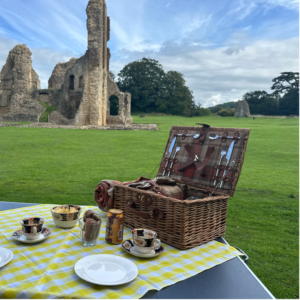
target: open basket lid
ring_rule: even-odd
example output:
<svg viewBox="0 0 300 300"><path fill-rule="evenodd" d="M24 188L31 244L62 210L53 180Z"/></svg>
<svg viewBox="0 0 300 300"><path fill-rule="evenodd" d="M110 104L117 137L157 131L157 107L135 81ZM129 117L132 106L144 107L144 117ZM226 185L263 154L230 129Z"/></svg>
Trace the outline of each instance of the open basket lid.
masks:
<svg viewBox="0 0 300 300"><path fill-rule="evenodd" d="M171 128L169 138L165 149L157 176L168 176L172 178L176 178L186 184L200 188L204 188L209 192L215 191L228 195L233 196L241 171L244 160L250 129L232 128L225 128L211 127L205 124L201 127L174 126Z"/></svg>

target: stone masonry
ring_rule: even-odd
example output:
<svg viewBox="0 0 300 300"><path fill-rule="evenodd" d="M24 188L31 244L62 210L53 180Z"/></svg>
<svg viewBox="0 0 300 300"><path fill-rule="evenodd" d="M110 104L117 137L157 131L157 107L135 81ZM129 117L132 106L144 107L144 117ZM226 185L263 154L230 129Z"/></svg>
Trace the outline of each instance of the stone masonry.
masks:
<svg viewBox="0 0 300 300"><path fill-rule="evenodd" d="M109 66L110 52L106 45L110 35L110 20L107 16L106 0L89 0L86 11L87 15L88 48L84 56L80 57L78 60L72 59L67 63L56 66L49 81L49 89L61 87L58 91L56 97L49 100L53 105L58 98L58 108L57 112L53 112L49 120L55 121L58 124L63 124L86 125L104 126L110 124L128 124L132 123L131 112L131 95L127 93L121 93L116 85L111 79L109 75ZM110 105L109 98L112 96L117 96L119 100L119 112L117 116L110 116Z"/></svg>
<svg viewBox="0 0 300 300"><path fill-rule="evenodd" d="M51 76L48 81L48 88L50 89L54 89L58 90L62 88L62 84L64 83L64 77L67 70L74 65L74 64L77 60L77 58L72 58L71 60L65 63L58 63L55 67L53 71Z"/></svg>
<svg viewBox="0 0 300 300"><path fill-rule="evenodd" d="M16 45L9 53L6 63L3 67L0 74L1 82L1 88L2 92L0 100L0 119L7 121L38 121L40 116L45 108L36 101L32 96L32 92L35 90L40 89L40 82L37 73L33 70L30 50L24 45Z"/></svg>
<svg viewBox="0 0 300 300"><path fill-rule="evenodd" d="M7 61L0 74L1 83L0 90L0 119L15 121L38 121L40 116L45 109L39 102L44 102L51 106L56 106L58 110L49 115L49 120L58 124L103 126L111 124L117 124L124 125L132 123L131 112L131 94L120 92L116 84L109 76L109 60L111 55L107 43L110 37L110 20L107 16L107 9L105 0L89 0L86 11L87 15L88 46L85 54L78 59L74 58L65 63L60 63L56 65L48 82L48 89L40 90L40 84L38 76L31 66L31 53L25 45L18 45L10 52ZM110 115L110 97L118 97L118 115Z"/></svg>
<svg viewBox="0 0 300 300"><path fill-rule="evenodd" d="M233 115L240 117L250 116L250 111L249 106L246 100L241 100L243 101L238 101L235 109L235 114Z"/></svg>

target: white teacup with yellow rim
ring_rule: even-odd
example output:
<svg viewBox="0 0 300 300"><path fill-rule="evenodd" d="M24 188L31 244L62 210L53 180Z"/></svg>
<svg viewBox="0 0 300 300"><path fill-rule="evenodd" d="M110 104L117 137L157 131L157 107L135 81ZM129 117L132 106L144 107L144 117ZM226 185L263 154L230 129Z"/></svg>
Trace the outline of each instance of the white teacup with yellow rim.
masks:
<svg viewBox="0 0 300 300"><path fill-rule="evenodd" d="M132 230L134 248L136 251L142 254L147 254L151 253L154 249L158 249L161 245L161 241L157 238L157 233L154 231L148 229L144 229L140 228L141 229L136 229Z"/></svg>

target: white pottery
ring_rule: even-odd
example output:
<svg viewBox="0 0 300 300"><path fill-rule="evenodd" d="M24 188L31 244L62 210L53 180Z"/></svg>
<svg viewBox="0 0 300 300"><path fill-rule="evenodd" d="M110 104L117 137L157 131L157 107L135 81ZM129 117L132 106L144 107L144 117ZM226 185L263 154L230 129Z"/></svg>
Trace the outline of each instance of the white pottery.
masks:
<svg viewBox="0 0 300 300"><path fill-rule="evenodd" d="M140 253L143 254L148 254L152 253L153 250L159 248L161 244L161 240L157 239L157 234L155 231L147 229L142 228L138 228L133 230L132 229L133 241L133 242L135 246L135 250Z"/></svg>
<svg viewBox="0 0 300 300"><path fill-rule="evenodd" d="M146 258L150 258L155 257L159 255L164 252L164 250L163 246L159 245L159 247L155 248L148 253L147 254L143 254L137 251L136 247L133 242L133 240L125 240L122 244L123 249L127 252L137 257Z"/></svg>
<svg viewBox="0 0 300 300"><path fill-rule="evenodd" d="M77 223L81 213L81 207L76 205L60 205L58 206L52 207L50 211L51 211L52 217L54 222L58 227L66 229L74 227ZM74 207L79 211L72 213L59 213L54 211L55 208L59 208L57 207Z"/></svg>
<svg viewBox="0 0 300 300"><path fill-rule="evenodd" d="M13 239L23 243L28 243L28 244L40 242L44 240L50 236L51 234L51 230L49 229L44 227L36 239L28 239L24 234L22 230L18 230L13 233L12 237Z"/></svg>
<svg viewBox="0 0 300 300"><path fill-rule="evenodd" d="M40 217L28 217L20 221L20 223L22 227L22 231L25 237L29 240L33 240L38 239L42 231L44 222L45 221L44 218Z"/></svg>
<svg viewBox="0 0 300 300"><path fill-rule="evenodd" d="M13 257L13 252L10 250L5 248L1 248L0 246L0 268L7 264L9 262L10 262Z"/></svg>
<svg viewBox="0 0 300 300"><path fill-rule="evenodd" d="M77 275L84 280L94 284L100 285L111 286L127 283L133 280L137 277L138 273L138 269L134 263L129 260L119 256L114 255L102 254L94 255L87 256L77 261L74 268Z"/></svg>

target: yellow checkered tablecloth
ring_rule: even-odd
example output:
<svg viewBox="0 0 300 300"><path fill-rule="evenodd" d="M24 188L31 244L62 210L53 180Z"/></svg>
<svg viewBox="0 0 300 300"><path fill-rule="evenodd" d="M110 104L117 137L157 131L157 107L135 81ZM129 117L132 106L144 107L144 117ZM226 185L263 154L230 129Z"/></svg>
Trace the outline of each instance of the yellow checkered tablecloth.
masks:
<svg viewBox="0 0 300 300"><path fill-rule="evenodd" d="M71 229L60 229L53 222L50 210L54 205L38 205L29 207L0 212L0 247L4 247L13 251L14 257L8 264L0 268L0 298L36 298L40 299L53 298L141 298L149 290L160 290L165 287L174 284L231 259L242 254L234 248L214 241L201 246L184 251L176 249L163 243L165 252L157 257L149 259L137 258L125 252L120 245L113 245L105 243L105 235L106 213L100 211L100 216L103 221L99 238L96 247L83 247L79 235L79 229L78 225ZM118 255L128 259L135 263L139 271L138 277L131 282L122 285L109 287L91 284L79 278L74 271L74 265L79 259L92 254L109 254ZM16 241L12 238L12 234L15 230L20 229L20 220L29 216L41 216L45 218L44 227L49 228L52 232L51 236L42 242L34 244L24 244ZM124 234L124 239L131 239L131 230L125 227ZM90 206L85 206L82 213L88 209L93 209L99 213L98 207Z"/></svg>

